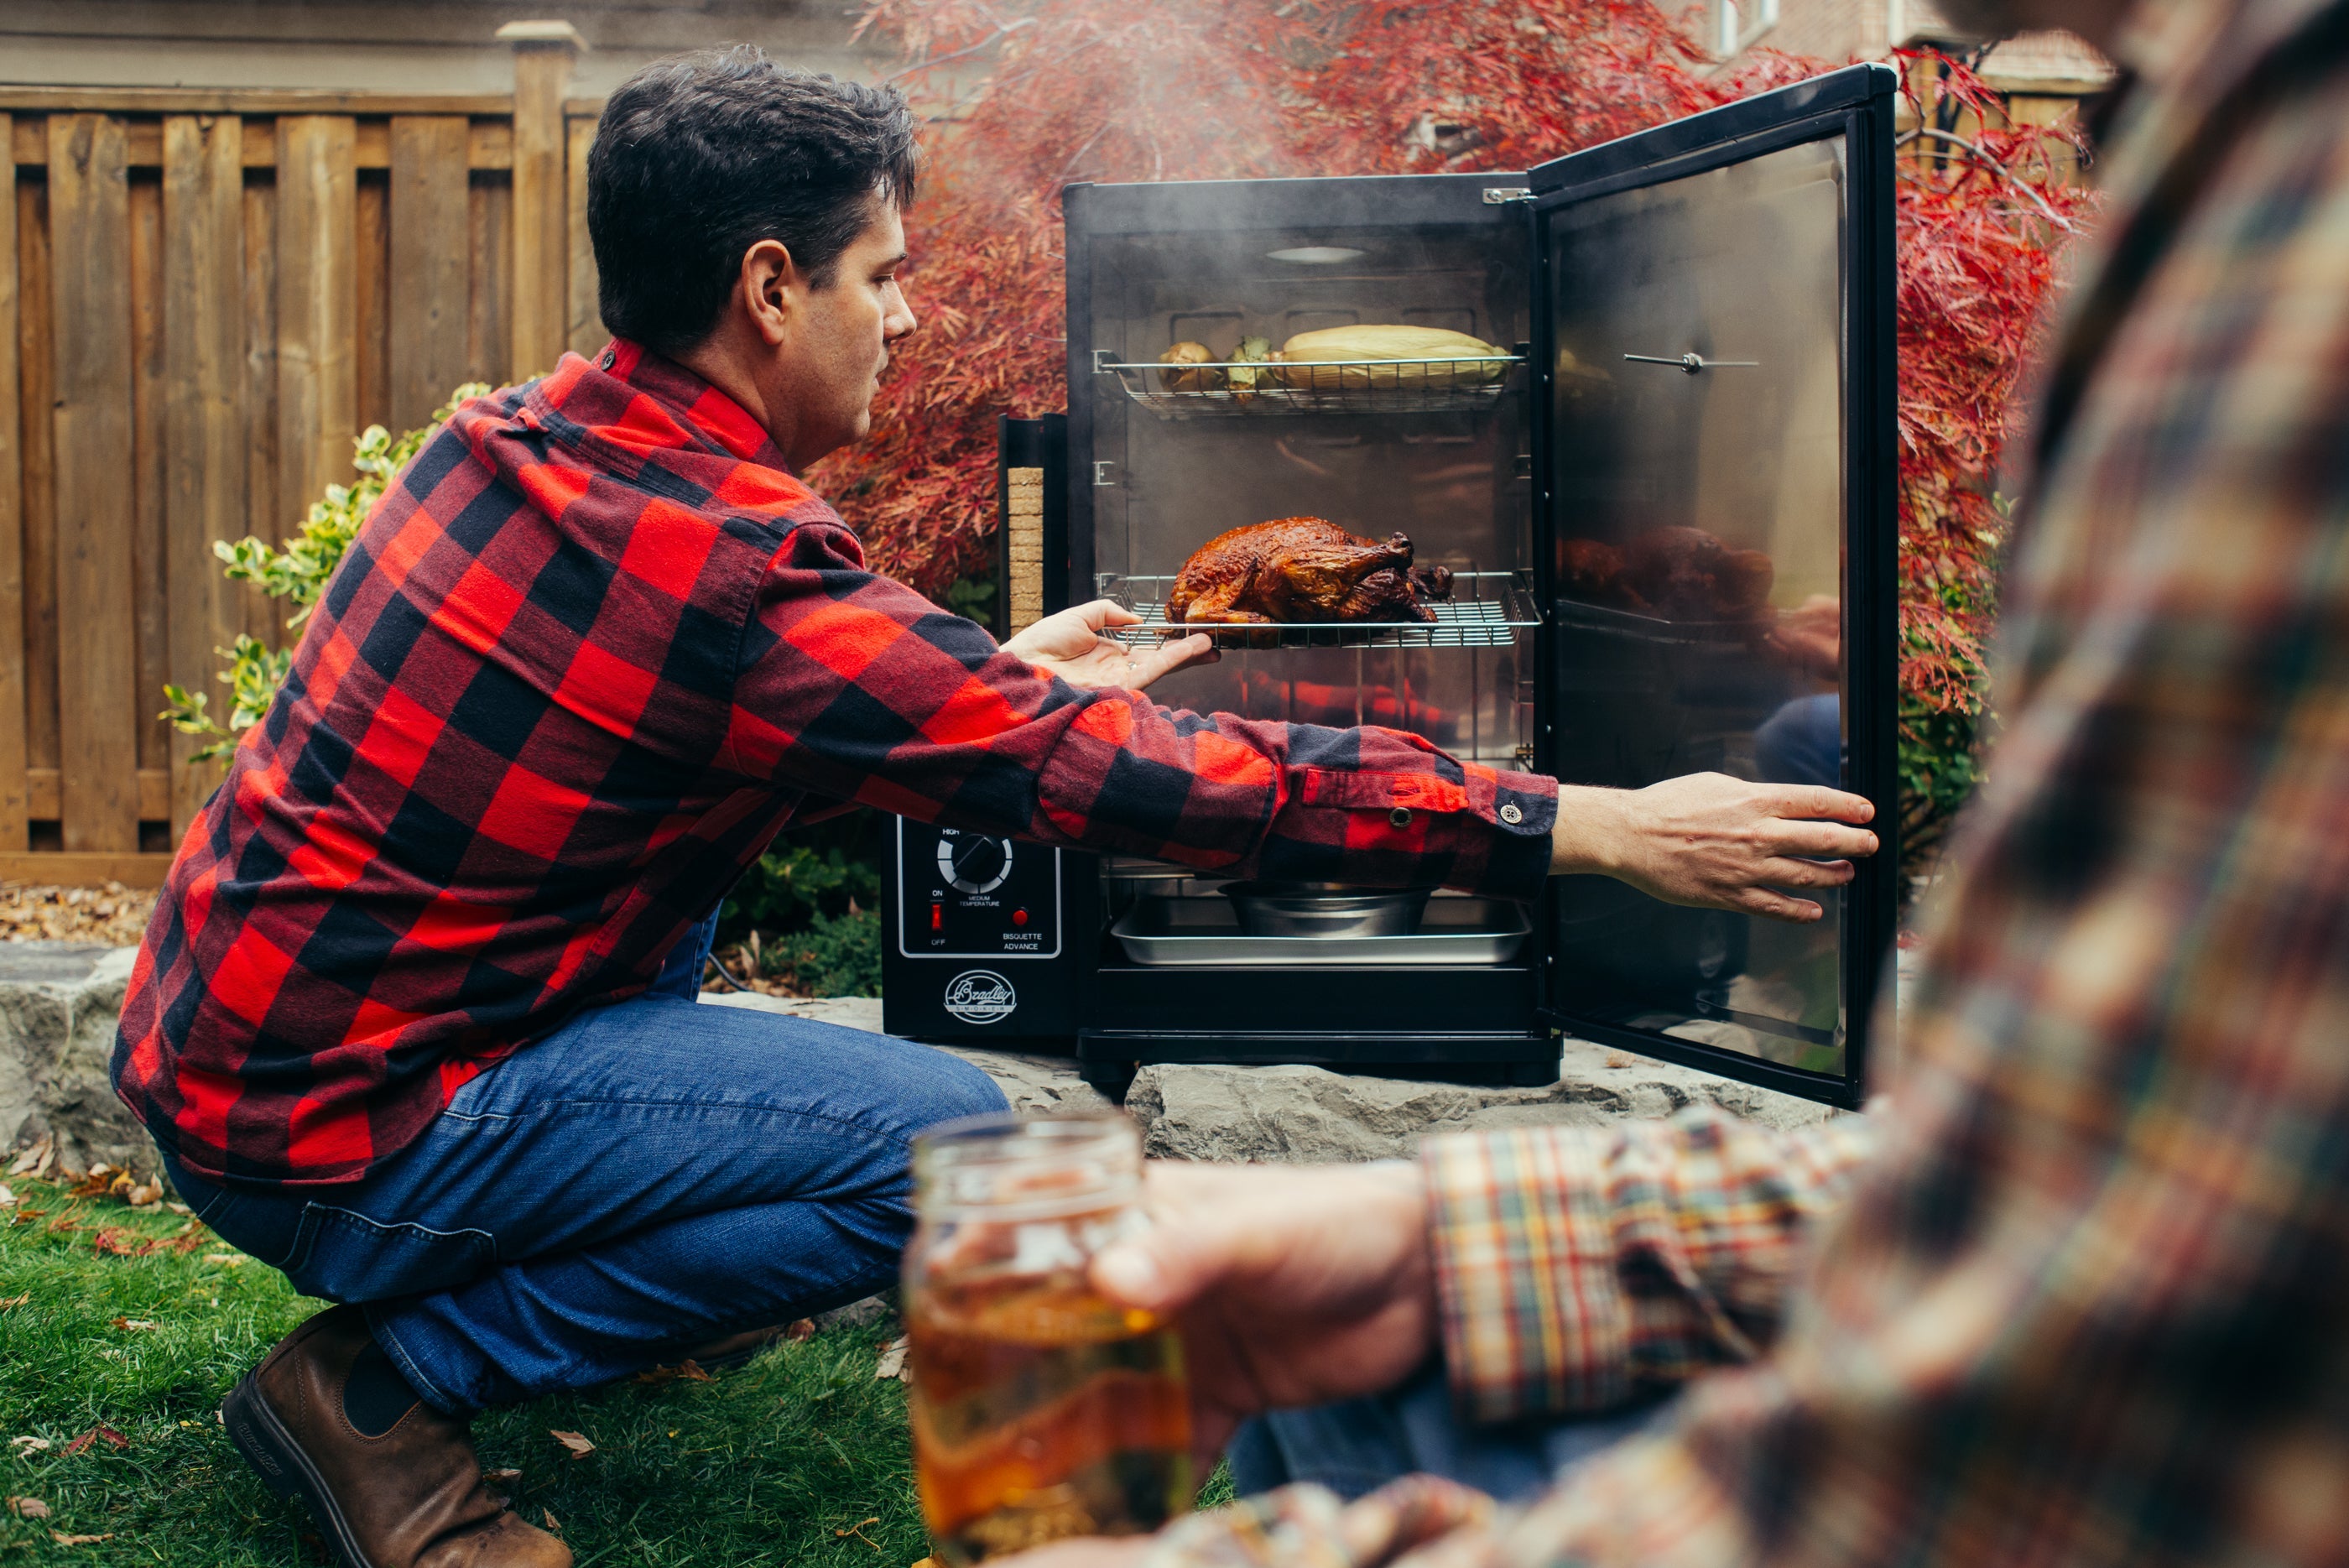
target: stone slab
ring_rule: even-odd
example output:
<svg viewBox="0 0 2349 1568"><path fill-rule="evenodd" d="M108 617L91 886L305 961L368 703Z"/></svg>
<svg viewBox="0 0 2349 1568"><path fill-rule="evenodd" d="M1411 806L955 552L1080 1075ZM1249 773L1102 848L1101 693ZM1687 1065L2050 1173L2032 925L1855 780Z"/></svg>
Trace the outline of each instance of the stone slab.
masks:
<svg viewBox="0 0 2349 1568"><path fill-rule="evenodd" d="M1154 1157L1220 1161L1330 1162L1408 1156L1431 1134L1515 1125L1602 1125L1625 1116L1664 1117L1690 1105L1710 1105L1775 1127L1793 1129L1838 1113L1815 1103L1579 1040L1564 1041L1559 1081L1541 1088L1483 1087L1340 1075L1316 1066L1153 1065L1141 1069L1123 1107L1143 1125L1145 1150ZM1081 1081L1071 1060L956 1047L947 1049L989 1072L1022 1114L1047 1115L1108 1108L1109 1103ZM800 1001L744 994L705 994L703 1002L812 1018L878 1032L881 1005L875 999Z"/></svg>
<svg viewBox="0 0 2349 1568"><path fill-rule="evenodd" d="M119 1016L137 949L57 942L0 942L0 1149L10 1149L51 1137L58 1167L78 1171L101 1161L150 1178L158 1172L155 1152L144 1132L114 1096L108 1075Z"/></svg>
<svg viewBox="0 0 2349 1568"><path fill-rule="evenodd" d="M1354 1076L1308 1066L1155 1065L1143 1069L1125 1102L1154 1156L1211 1160L1337 1161L1407 1155L1433 1133L1519 1124L1602 1124L1622 1116L1664 1116L1690 1104L1710 1104L1773 1127L1798 1127L1836 1113L1816 1104L1580 1041L1565 1042L1558 1082L1542 1088L1482 1087ZM151 1178L156 1164L151 1144L110 1091L107 1069L135 949L88 944L0 942L0 1151L53 1137L58 1165L78 1170L100 1160ZM952 1052L990 1074L1020 1114L1041 1116L1103 1111L1111 1105L1079 1076L1071 1059L953 1046ZM802 1017L874 1033L881 1031L882 1002L864 998L799 1000L736 993L704 995L704 1002Z"/></svg>

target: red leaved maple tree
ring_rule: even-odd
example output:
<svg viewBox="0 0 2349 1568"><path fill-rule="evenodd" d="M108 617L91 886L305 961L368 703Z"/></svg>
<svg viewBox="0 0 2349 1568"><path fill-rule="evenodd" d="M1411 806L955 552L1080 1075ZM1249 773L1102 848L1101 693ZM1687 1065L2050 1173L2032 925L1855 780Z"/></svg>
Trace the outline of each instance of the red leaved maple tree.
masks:
<svg viewBox="0 0 2349 1568"><path fill-rule="evenodd" d="M1058 410L1065 398L1060 190L1070 182L1517 169L1830 68L1830 63L1764 52L1713 75L1676 18L1644 0L869 0L864 19L902 50L901 81L933 117L930 183L909 224L915 258L908 286L924 327L902 347L875 409L874 435L812 476L860 531L876 565L932 592L988 567L993 530L995 417ZM1962 63L1903 55L1914 120L1899 202L1903 771L1910 836L1930 835L1963 791L2002 524L1992 488L2062 244L2084 218L2087 198L2062 178L2067 139L2041 130L1953 130L1995 115L1994 98Z"/></svg>

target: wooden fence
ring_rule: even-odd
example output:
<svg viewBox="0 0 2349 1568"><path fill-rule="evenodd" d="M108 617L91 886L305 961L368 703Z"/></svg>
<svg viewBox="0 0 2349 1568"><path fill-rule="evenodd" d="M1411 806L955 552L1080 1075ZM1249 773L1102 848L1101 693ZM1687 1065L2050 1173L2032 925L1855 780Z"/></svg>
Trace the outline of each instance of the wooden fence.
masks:
<svg viewBox="0 0 2349 1568"><path fill-rule="evenodd" d="M0 88L0 879L155 883L220 770L188 760L198 743L156 719L167 680L227 703L215 651L241 631L282 645L285 606L223 580L212 542L251 535L281 543L330 482L349 479L352 438L369 423L412 428L463 380L509 381L549 368L564 348L601 345L584 212L585 160L599 105L564 98L575 42L560 25L517 24L512 95L400 99L339 92Z"/></svg>

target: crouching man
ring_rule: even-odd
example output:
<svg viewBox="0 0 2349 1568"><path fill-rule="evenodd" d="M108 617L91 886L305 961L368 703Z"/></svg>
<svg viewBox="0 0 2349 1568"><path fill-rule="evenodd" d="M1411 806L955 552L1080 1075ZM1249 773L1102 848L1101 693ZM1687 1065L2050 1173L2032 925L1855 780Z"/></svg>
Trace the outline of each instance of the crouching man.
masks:
<svg viewBox="0 0 2349 1568"><path fill-rule="evenodd" d="M1037 842L1146 854L1224 872L1454 887L1526 898L1553 869L1618 874L1668 898L1816 919L1816 906L1774 889L1837 884L1875 844L1857 797L1704 775L1623 794L1459 762L1412 737L1170 712L1137 694L1159 674L1212 652L1198 637L1135 657L1096 634L1121 612L1101 604L1049 619L1005 645L866 567L854 535L794 474L863 432L891 346L916 327L899 283L916 123L895 93L785 72L744 49L652 66L611 97L589 161L590 222L611 346L462 408L386 491L301 637L288 680L180 848L132 978L112 1071L181 1191L216 1231L336 1305L293 1333L228 1397L230 1435L273 1486L303 1498L348 1563L387 1568L567 1564L571 1553L485 1489L466 1430L480 1407L614 1380L662 1360L747 1353L781 1324L885 1286L907 1229L907 1143L930 1123L1004 1105L986 1075L942 1052L816 1023L693 1004L715 911L741 871L810 801L847 801ZM1390 818L1304 800L1305 769L1442 777L1461 808Z"/></svg>

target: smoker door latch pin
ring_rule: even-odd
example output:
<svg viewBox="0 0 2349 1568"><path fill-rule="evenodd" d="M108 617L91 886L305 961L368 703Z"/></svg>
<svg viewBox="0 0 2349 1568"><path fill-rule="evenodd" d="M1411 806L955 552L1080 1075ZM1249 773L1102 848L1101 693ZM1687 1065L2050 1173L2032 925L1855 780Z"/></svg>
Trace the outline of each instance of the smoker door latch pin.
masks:
<svg viewBox="0 0 2349 1568"><path fill-rule="evenodd" d="M1627 353L1622 356L1626 361L1677 367L1692 376L1705 369L1723 368L1759 368L1759 362L1707 359L1692 351L1678 357L1658 357Z"/></svg>
<svg viewBox="0 0 2349 1568"><path fill-rule="evenodd" d="M1513 478L1523 479L1531 478L1532 470L1532 457L1530 453L1520 453L1514 456L1512 469Z"/></svg>
<svg viewBox="0 0 2349 1568"><path fill-rule="evenodd" d="M1496 205L1515 202L1530 200L1532 193L1529 187L1488 187L1482 190L1482 200L1485 205Z"/></svg>
<svg viewBox="0 0 2349 1568"><path fill-rule="evenodd" d="M1095 487L1113 487L1120 483L1114 474L1114 462L1101 459L1093 463L1093 483Z"/></svg>
<svg viewBox="0 0 2349 1568"><path fill-rule="evenodd" d="M1094 374L1113 374L1112 368L1117 361L1117 350L1098 348L1092 350Z"/></svg>

